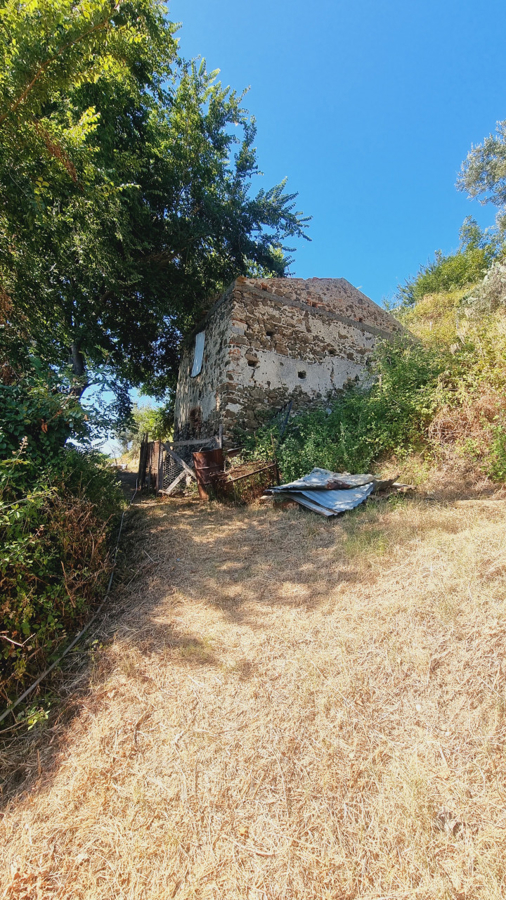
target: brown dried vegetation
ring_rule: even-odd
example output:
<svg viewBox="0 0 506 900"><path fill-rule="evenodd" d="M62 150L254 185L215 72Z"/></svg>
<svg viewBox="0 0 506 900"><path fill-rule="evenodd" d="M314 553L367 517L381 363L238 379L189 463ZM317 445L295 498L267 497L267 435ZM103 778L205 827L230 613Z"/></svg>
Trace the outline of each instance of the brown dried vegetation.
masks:
<svg viewBox="0 0 506 900"><path fill-rule="evenodd" d="M0 621L10 629L1 631L3 657L0 666L0 702L6 706L41 673L60 647L86 622L102 597L111 567L111 560L108 546L110 523L97 516L95 505L82 496L51 494L40 514L39 526L33 531L30 543L36 547L36 551L24 558L22 545L17 554L8 546L0 575ZM27 638L22 629L26 620L33 631Z"/></svg>
<svg viewBox="0 0 506 900"><path fill-rule="evenodd" d="M103 648L92 656L91 668L68 674L66 704L45 731L7 744L3 753L2 886L4 898L149 898L257 900L326 898L498 900L503 897L506 874L505 754L506 503L491 499L482 501L377 503L331 524L305 512L226 508L173 500L146 506L143 530L131 533L124 584L117 592L118 608L102 631Z"/></svg>

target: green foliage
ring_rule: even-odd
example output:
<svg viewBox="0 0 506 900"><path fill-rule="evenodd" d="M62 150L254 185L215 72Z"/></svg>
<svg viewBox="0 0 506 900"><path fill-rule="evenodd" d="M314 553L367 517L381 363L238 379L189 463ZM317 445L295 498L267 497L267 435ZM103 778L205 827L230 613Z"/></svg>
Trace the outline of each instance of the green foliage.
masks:
<svg viewBox="0 0 506 900"><path fill-rule="evenodd" d="M130 424L120 427L116 432L123 453L130 452L138 453L143 436L148 434L148 440L166 440L172 435L173 425L173 408L171 402L159 407L134 405L132 411L132 418Z"/></svg>
<svg viewBox="0 0 506 900"><path fill-rule="evenodd" d="M467 217L460 231L460 246L458 252L446 256L440 251L436 251L435 259L424 266L421 266L417 275L398 287L398 299L403 306L410 306L422 299L425 295L455 290L475 284L483 278L494 259L502 253L502 241L498 235L491 235L483 233L473 218Z"/></svg>
<svg viewBox="0 0 506 900"><path fill-rule="evenodd" d="M36 358L24 362L24 371L16 374L11 367L3 371L8 383L0 383L0 694L6 701L40 671L54 656L58 648L88 615L90 607L101 592L107 569L109 531L121 504L121 495L114 475L97 453L76 450L68 442L69 437L86 439L89 431L86 416L77 400L69 391L69 383L50 371Z"/></svg>
<svg viewBox="0 0 506 900"><path fill-rule="evenodd" d="M88 618L94 602L102 596L108 570L108 538L111 525L121 506L121 495L114 474L97 455L68 448L62 449L45 468L39 467L35 479L33 458L28 458L26 445L17 454L0 462L0 619L2 623L0 637L0 696L9 701L54 658L62 644Z"/></svg>
<svg viewBox="0 0 506 900"><path fill-rule="evenodd" d="M459 190L467 192L471 198L480 198L482 204L492 203L498 207L497 222L500 231L506 232L506 120L497 123L496 134L491 134L485 138L482 144L472 148L462 166L457 185Z"/></svg>
<svg viewBox="0 0 506 900"><path fill-rule="evenodd" d="M23 443L23 459L34 467L46 467L60 455L66 441L71 435L76 439L84 439L88 431L86 415L77 400L69 391L67 383L46 369L39 360L34 359L19 378L12 373L12 382L4 384L0 383L0 459L7 459L16 454Z"/></svg>
<svg viewBox="0 0 506 900"><path fill-rule="evenodd" d="M115 6L101 0L35 0L21 4L8 0L1 9L0 50L0 264L3 274L3 295L10 303L5 322L37 347L37 352L60 368L71 355L77 384L86 385L86 369L105 369L122 383L147 385L161 396L174 379L180 338L198 316L200 303L236 276L248 273L252 266L282 275L289 264L284 241L303 234L306 221L294 209L294 195L285 194L284 183L251 196L251 181L258 171L254 146L255 126L237 94L222 86L204 65L184 64L178 57L174 31L159 0L121 0Z"/></svg>
<svg viewBox="0 0 506 900"><path fill-rule="evenodd" d="M290 420L288 429L278 451L278 457L284 480L293 480L317 466L335 471L362 472L369 471L374 462L387 454L401 455L422 447L426 438L426 430L435 413L437 385L447 362L446 356L404 339L389 343L383 343L378 347L374 363L376 379L373 385L367 388L355 386L343 391L327 408L299 413ZM250 452L266 456L272 452L272 435L276 428L267 427L259 430L249 444Z"/></svg>
<svg viewBox="0 0 506 900"><path fill-rule="evenodd" d="M493 480L506 483L506 424L494 425L492 431L492 439L486 467L487 473Z"/></svg>

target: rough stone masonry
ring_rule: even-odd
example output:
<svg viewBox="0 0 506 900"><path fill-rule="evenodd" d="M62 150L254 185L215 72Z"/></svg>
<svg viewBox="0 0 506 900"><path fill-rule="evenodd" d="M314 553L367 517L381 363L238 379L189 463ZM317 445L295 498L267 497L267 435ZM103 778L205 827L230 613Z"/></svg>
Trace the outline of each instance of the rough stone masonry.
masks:
<svg viewBox="0 0 506 900"><path fill-rule="evenodd" d="M307 279L288 278L254 279L238 278L217 301L185 344L180 365L175 407L175 436L180 439L214 435L222 424L225 436L229 436L235 425L252 430L265 420L266 411L278 409L291 399L295 410L322 403L347 384L365 378L367 361L379 337L388 338L403 329L393 317L344 279Z"/></svg>

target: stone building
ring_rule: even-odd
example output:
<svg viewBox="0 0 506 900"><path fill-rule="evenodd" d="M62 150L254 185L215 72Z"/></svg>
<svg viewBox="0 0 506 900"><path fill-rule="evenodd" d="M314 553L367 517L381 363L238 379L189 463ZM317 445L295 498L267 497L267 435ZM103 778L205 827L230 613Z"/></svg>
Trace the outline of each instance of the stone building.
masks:
<svg viewBox="0 0 506 900"><path fill-rule="evenodd" d="M344 279L308 279L286 278L256 279L238 278L217 301L184 346L180 366L175 407L175 434L179 439L215 435L222 424L226 436L235 424L252 429L264 420L266 410L279 408L291 399L294 410L321 403L348 383L362 379L366 373L366 364L378 337L389 337L402 328L390 315Z"/></svg>

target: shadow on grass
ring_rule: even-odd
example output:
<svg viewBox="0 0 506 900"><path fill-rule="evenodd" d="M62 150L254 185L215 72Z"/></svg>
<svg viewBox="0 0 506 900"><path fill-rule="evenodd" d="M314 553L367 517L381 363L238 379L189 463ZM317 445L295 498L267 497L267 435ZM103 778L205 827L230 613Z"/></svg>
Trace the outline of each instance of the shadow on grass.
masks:
<svg viewBox="0 0 506 900"><path fill-rule="evenodd" d="M428 505L403 523L395 518L396 508L408 512L420 501L399 498L391 502L374 502L338 519L326 520L304 510L279 511L271 508L235 508L184 500L164 502L144 501L128 515L122 543L116 584L107 615L52 682L54 708L46 722L25 733L7 732L1 752L0 808L17 795L44 786L56 775L66 744L69 725L91 699L100 704L101 687L119 665L124 675L142 678L142 657L157 655L161 664L188 670L222 665L219 652L204 636L187 632L179 613L200 604L213 609L229 623L256 630L266 630L265 614L280 608L310 610L328 602L338 584L373 583L378 566L406 542L428 528L455 531L455 525L440 515L442 508ZM254 660L242 659L237 664L238 678L249 679L255 672ZM345 592L332 602L346 604ZM108 652L113 642L117 652Z"/></svg>

